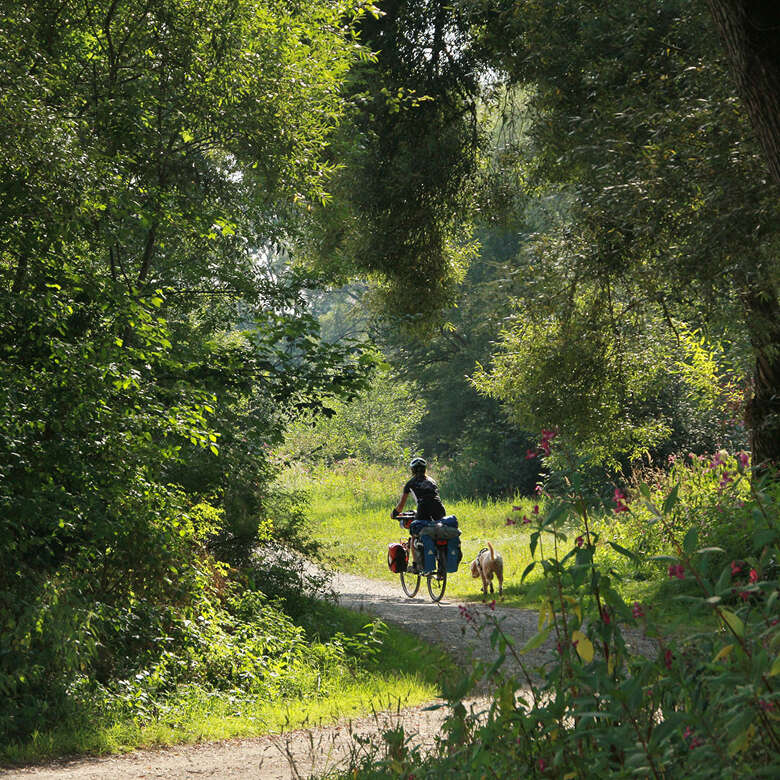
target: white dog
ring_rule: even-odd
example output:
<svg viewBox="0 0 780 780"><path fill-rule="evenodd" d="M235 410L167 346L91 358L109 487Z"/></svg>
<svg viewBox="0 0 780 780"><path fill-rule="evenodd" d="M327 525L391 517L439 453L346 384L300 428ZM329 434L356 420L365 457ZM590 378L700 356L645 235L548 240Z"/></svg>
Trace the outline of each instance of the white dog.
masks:
<svg viewBox="0 0 780 780"><path fill-rule="evenodd" d="M483 597L487 594L488 586L491 593L495 592L492 582L492 578L495 573L498 582L499 590L499 596L502 596L503 586L503 561L501 556L495 553L493 547L489 541L488 546L482 549L474 560L470 564L472 578L481 577Z"/></svg>

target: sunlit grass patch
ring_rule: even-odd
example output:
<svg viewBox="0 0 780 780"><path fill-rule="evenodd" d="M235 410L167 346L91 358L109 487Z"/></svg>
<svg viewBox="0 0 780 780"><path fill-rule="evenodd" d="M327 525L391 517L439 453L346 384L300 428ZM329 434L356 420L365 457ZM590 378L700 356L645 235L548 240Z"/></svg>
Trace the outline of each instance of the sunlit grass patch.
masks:
<svg viewBox="0 0 780 780"><path fill-rule="evenodd" d="M309 491L313 535L322 546L325 560L336 569L385 581L398 582L398 576L389 571L387 564L387 546L408 536L390 516L390 511L397 504L406 475L403 469L347 461L333 468L316 467L306 471L300 468L290 473L287 483ZM523 530L522 516L531 513L536 502L529 499L500 500L490 499L482 501L467 499L452 502L442 495L448 513L458 516L464 560L457 572L448 578L447 596L460 599L481 598L481 581L470 577L468 564L489 541L503 557L505 566L505 585L517 582L531 559L528 547L528 534ZM521 603L511 588L505 599L505 604Z"/></svg>

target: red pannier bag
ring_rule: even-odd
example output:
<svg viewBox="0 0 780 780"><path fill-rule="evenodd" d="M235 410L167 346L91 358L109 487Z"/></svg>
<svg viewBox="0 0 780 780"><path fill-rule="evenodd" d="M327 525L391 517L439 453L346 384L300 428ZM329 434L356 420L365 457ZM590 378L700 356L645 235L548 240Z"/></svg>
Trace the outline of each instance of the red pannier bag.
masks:
<svg viewBox="0 0 780 780"><path fill-rule="evenodd" d="M407 567L408 558L406 548L401 543L392 543L388 545L388 566L391 572L396 573L406 572Z"/></svg>

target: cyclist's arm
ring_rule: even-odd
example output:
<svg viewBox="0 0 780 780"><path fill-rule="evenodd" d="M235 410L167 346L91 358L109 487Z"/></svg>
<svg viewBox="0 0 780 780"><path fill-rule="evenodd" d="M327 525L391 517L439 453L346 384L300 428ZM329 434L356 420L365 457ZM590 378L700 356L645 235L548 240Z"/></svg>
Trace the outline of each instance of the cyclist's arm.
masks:
<svg viewBox="0 0 780 780"><path fill-rule="evenodd" d="M399 502L396 507L396 512L400 514L402 512L409 495L409 492L404 492Z"/></svg>

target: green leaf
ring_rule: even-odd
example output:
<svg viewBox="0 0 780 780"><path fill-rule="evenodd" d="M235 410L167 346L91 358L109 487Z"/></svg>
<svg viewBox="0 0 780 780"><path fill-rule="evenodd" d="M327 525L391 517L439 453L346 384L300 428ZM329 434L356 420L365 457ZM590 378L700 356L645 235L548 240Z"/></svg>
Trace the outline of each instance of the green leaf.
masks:
<svg viewBox="0 0 780 780"><path fill-rule="evenodd" d="M552 629L552 624L550 624L545 628L543 629L531 638L519 651L520 654L524 654L540 647L547 639Z"/></svg>
<svg viewBox="0 0 780 780"><path fill-rule="evenodd" d="M638 563L641 559L640 556L625 548L619 544L611 541L609 541L608 544L619 553L624 556Z"/></svg>
<svg viewBox="0 0 780 780"><path fill-rule="evenodd" d="M736 636L741 638L744 637L744 623L738 616L729 610L721 609L719 612L720 616L733 632Z"/></svg>
<svg viewBox="0 0 780 780"><path fill-rule="evenodd" d="M683 550L689 555L693 553L698 543L698 532L696 528L691 528L686 534L683 541Z"/></svg>
<svg viewBox="0 0 780 780"><path fill-rule="evenodd" d="M521 576L521 582L523 582L528 574L532 571L536 564L536 561L533 561L526 567Z"/></svg>
<svg viewBox="0 0 780 780"><path fill-rule="evenodd" d="M668 514L678 501L679 483L677 483L666 498L663 504L663 513Z"/></svg>

